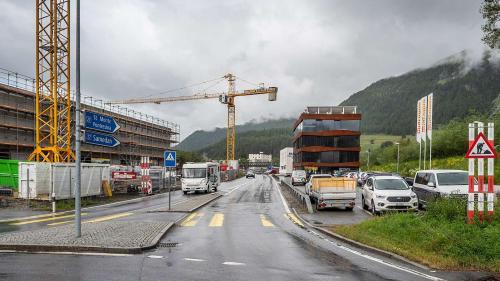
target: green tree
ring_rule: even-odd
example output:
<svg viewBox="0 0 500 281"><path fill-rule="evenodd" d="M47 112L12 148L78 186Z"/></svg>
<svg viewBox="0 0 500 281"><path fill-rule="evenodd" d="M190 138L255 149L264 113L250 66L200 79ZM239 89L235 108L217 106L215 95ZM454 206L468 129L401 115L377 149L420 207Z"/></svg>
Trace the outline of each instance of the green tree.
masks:
<svg viewBox="0 0 500 281"><path fill-rule="evenodd" d="M500 49L500 0L484 0L480 10L485 21L484 25L482 25L482 30L484 34L482 41L492 49Z"/></svg>

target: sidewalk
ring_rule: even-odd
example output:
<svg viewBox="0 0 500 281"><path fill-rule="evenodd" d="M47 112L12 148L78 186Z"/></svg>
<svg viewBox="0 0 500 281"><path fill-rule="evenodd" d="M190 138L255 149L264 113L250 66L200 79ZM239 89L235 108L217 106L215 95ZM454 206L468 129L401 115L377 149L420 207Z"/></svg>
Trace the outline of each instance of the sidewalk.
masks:
<svg viewBox="0 0 500 281"><path fill-rule="evenodd" d="M172 205L172 211L168 211L168 205L154 211L141 213L111 221L102 221L102 217L85 220L82 224L82 234L80 238L75 238L75 225L71 224L42 228L42 229L12 232L0 235L0 250L5 250L35 252L45 251L50 252L98 252L111 253L134 254L156 247L160 240L167 232L173 226L184 218L191 212L221 197L220 192L192 197Z"/></svg>

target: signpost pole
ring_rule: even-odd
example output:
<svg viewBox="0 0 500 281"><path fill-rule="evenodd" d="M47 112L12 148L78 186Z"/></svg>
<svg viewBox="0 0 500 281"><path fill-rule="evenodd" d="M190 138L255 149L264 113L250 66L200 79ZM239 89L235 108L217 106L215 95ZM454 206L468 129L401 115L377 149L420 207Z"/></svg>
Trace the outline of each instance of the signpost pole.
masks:
<svg viewBox="0 0 500 281"><path fill-rule="evenodd" d="M168 206L169 212L171 209L171 172L172 168L169 168L169 191L168 189L169 194L169 198L168 202L169 202Z"/></svg>
<svg viewBox="0 0 500 281"><path fill-rule="evenodd" d="M472 158L469 159L468 172L468 197L467 212L468 222L469 224L473 224L474 220L474 207L475 203L474 194L474 172L475 174L474 159ZM469 150L473 143L474 141L475 127L474 123L470 123L469 126Z"/></svg>
<svg viewBox="0 0 500 281"><path fill-rule="evenodd" d="M478 196L478 216L479 220L482 224L484 216L484 159L482 158L478 158L478 163L477 161L478 169L478 184L474 191L477 192ZM478 133L484 133L484 123L480 122L477 122L478 128Z"/></svg>
<svg viewBox="0 0 500 281"><path fill-rule="evenodd" d="M495 198L494 187L494 159L492 158L488 158L488 172L487 170L488 176L487 203L488 221L491 222L493 218L494 210L494 202ZM490 145L490 146L494 148L494 123L488 123L488 141Z"/></svg>
<svg viewBox="0 0 500 281"><path fill-rule="evenodd" d="M76 86L75 109L75 167L76 171L75 180L75 221L76 231L75 235L77 238L81 237L81 192L80 194L81 186L81 159L80 136L81 131L80 126L81 97L80 92L80 0L76 0L76 69L76 77L75 81Z"/></svg>

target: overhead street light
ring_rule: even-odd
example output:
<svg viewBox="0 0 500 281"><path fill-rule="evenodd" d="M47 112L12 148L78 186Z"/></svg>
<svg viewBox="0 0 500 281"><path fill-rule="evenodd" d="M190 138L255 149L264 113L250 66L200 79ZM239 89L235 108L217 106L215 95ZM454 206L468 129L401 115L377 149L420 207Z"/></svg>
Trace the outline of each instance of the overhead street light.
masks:
<svg viewBox="0 0 500 281"><path fill-rule="evenodd" d="M398 142L394 143L397 145L397 172L399 175L399 169L400 153L400 143Z"/></svg>

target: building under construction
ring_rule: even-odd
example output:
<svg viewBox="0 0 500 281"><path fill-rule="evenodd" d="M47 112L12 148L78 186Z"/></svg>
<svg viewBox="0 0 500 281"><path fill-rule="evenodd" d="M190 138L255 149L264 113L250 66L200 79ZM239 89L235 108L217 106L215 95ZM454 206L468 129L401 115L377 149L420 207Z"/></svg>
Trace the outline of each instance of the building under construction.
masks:
<svg viewBox="0 0 500 281"><path fill-rule="evenodd" d="M176 124L118 105L110 105L101 100L90 97L82 97L82 109L95 112L113 117L121 127L113 136L120 141L120 145L113 147L96 146L82 143L82 162L95 162L130 165L138 165L142 156L149 156L152 165L161 165L164 151L173 147L179 140L180 127ZM0 158L26 160L33 151L35 146L34 140L35 136L35 79L6 70L0 68Z"/></svg>

